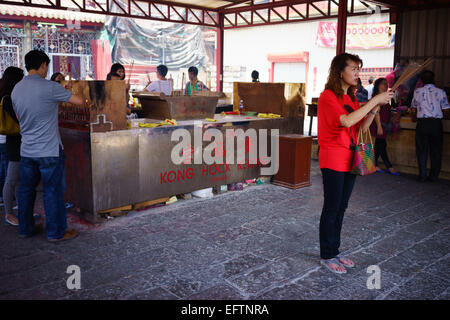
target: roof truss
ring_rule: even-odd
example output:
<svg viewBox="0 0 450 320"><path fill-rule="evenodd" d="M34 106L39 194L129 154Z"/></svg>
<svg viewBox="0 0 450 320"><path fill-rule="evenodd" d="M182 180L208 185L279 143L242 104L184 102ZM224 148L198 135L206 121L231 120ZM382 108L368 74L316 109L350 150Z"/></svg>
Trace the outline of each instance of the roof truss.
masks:
<svg viewBox="0 0 450 320"><path fill-rule="evenodd" d="M337 18L339 0L219 0L215 2L221 6L211 7L192 5L186 0L168 1L160 0L37 0L0 0L0 4L4 4L62 10L67 10L106 15L189 24L228 29L274 24L333 18ZM381 12L387 12L388 8L382 8L377 4L361 0L348 0L348 16L370 14L376 11ZM190 1L194 4L198 1ZM206 3L214 3L213 0Z"/></svg>

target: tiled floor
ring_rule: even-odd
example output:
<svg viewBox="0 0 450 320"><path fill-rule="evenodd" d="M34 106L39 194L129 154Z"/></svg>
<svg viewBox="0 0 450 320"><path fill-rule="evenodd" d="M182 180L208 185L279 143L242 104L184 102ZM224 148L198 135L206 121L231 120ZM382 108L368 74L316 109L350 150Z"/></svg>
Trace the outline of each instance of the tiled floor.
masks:
<svg viewBox="0 0 450 320"><path fill-rule="evenodd" d="M106 222L99 226L90 226L69 215L70 226L79 230L80 234L76 240L54 244L47 242L44 233L28 239L19 239L15 227L0 225L0 299L234 299L450 299L450 280L448 276L450 261L450 182L417 183L412 175L396 177L380 173L358 178L344 221L341 251L354 258L357 266L344 275L332 274L319 265L318 229L323 197L321 176L317 161L312 161L312 187L291 190L269 184L248 187L244 191L228 192L209 199L197 199L181 201L167 206L129 214ZM75 291L67 289L68 265L78 265L81 271L81 289ZM377 265L381 271L381 289L367 289L369 275L366 270L370 265Z"/></svg>

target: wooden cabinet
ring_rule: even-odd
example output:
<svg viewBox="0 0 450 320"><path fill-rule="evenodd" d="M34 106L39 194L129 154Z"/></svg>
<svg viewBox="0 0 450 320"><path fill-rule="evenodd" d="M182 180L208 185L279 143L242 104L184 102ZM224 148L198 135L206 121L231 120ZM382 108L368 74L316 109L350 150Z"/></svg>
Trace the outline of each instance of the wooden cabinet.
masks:
<svg viewBox="0 0 450 320"><path fill-rule="evenodd" d="M310 180L311 155L312 141L312 137L295 134L279 135L279 169L273 180L273 184L282 186L293 189L309 186L311 185Z"/></svg>

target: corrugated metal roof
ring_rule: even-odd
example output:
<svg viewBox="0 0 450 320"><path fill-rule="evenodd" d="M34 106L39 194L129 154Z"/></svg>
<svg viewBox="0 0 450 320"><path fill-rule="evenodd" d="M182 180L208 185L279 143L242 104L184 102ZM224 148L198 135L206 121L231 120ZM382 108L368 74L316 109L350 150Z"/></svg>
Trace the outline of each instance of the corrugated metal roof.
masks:
<svg viewBox="0 0 450 320"><path fill-rule="evenodd" d="M401 58L407 59L421 63L430 57L434 58L432 64L427 68L435 72L435 81L438 86L450 86L450 73L447 71L450 70L450 42L448 38L448 30L450 30L450 22L448 18L450 14L450 8L444 9L437 9L417 11L410 11L403 13L402 19L400 25L401 34L400 37L399 49L396 53L397 62Z"/></svg>
<svg viewBox="0 0 450 320"><path fill-rule="evenodd" d="M11 5L5 5L1 4L0 7L0 14L2 15L36 17L36 18L55 19L69 21L77 21L95 23L104 23L106 16L97 14L84 13L76 11L66 10L57 10L51 9L39 8Z"/></svg>

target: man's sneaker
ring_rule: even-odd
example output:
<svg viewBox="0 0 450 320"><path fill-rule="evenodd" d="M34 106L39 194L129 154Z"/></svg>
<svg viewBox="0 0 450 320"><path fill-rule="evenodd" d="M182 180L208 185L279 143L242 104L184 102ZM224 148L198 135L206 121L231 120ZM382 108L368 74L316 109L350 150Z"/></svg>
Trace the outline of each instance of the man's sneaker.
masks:
<svg viewBox="0 0 450 320"><path fill-rule="evenodd" d="M19 225L18 221L10 220L8 216L10 215L5 215L5 224L12 226L19 226Z"/></svg>
<svg viewBox="0 0 450 320"><path fill-rule="evenodd" d="M76 238L78 235L78 233L73 229L69 230L67 230L63 237L54 239L48 239L49 242L57 242L69 240Z"/></svg>

